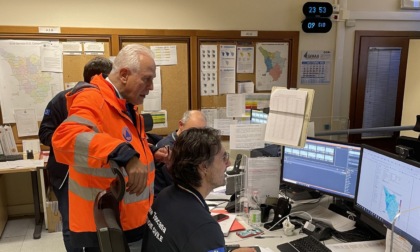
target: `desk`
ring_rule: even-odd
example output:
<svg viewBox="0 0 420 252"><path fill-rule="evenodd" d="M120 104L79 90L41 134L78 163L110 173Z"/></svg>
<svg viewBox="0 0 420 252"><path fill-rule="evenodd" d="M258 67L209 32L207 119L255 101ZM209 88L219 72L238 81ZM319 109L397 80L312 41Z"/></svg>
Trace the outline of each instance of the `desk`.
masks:
<svg viewBox="0 0 420 252"><path fill-rule="evenodd" d="M267 248L273 251L279 251L277 245L295 240L307 236L299 231L302 229L294 229L294 236L285 236L283 229L273 230L275 231L269 231L262 226L260 227L264 232L263 236L271 236L263 239L258 239L254 237L242 238L236 235L236 232L231 232L228 237L225 237L225 241L227 245L232 244L238 244L242 247L253 246L258 246L261 248ZM353 243L346 243L346 246L341 246L342 242L332 238L324 241L325 245L329 246L332 251L348 252L349 251L378 251L382 252L385 251L385 244L384 240L380 241L357 242ZM322 206L327 207L333 198L328 196L322 198L320 201L314 204L304 204L304 202L296 203L292 206L293 212L298 212L302 211L309 212L313 209L317 208L317 206ZM246 229L251 228L248 224L245 216L241 215L236 218ZM271 215L269 219L270 221L275 216ZM317 215L312 215L312 217L320 217Z"/></svg>
<svg viewBox="0 0 420 252"><path fill-rule="evenodd" d="M283 229L280 229L272 231L268 231L263 227L260 228L265 232L262 236L270 236L269 238L259 239L253 237L245 238L241 238L234 232L229 233L228 237L225 237L226 245L234 244L238 244L242 247L254 246L258 246L262 248L270 249L272 251L280 251L277 249L277 245L295 240L307 236L304 234L299 232L300 230L299 228L294 231L295 235L291 236L285 236ZM371 241L364 242L344 243L334 239L329 239L323 242L326 246L333 245L329 248L333 251L342 252L381 252L386 251L385 244L385 240ZM247 223L246 218L238 215L237 219L246 229L251 228ZM345 246L340 246L340 244L345 244Z"/></svg>
<svg viewBox="0 0 420 252"><path fill-rule="evenodd" d="M20 161L15 161L1 162L0 167L0 176L4 174L26 172L31 172L31 179L33 195L34 203L35 225L33 236L34 239L39 239L41 236L43 217L41 213L40 206L40 201L38 185L38 167L41 167L43 164L38 166L36 161L32 162L29 160L18 160ZM7 221L7 209L5 204L0 204L0 234L2 233L5 225ZM2 193L0 195L0 203L4 203L6 199L5 198L4 182L0 179L0 185L4 188L0 188ZM22 164L22 166L16 167L16 164Z"/></svg>
<svg viewBox="0 0 420 252"><path fill-rule="evenodd" d="M278 251L277 245L287 242L303 237L307 235L303 234L298 234L298 230L295 229L296 235L292 236L288 236L284 235L284 233L282 229L272 231L268 231L263 227L259 228L265 232L262 236L276 236L271 238L258 239L254 237L245 238L241 238L235 234L237 232L231 232L225 239L226 245L233 244L240 244L241 247L254 246L258 246L262 248L268 248L274 251ZM250 228L245 219L241 217L237 217L237 219L246 229Z"/></svg>

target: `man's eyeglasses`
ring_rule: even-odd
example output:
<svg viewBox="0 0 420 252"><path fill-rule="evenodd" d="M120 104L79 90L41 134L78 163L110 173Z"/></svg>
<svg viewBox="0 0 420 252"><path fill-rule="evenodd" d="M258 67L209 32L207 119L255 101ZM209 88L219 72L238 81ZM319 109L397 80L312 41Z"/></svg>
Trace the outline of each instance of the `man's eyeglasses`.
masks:
<svg viewBox="0 0 420 252"><path fill-rule="evenodd" d="M224 152L223 157L222 158L224 162L228 162L229 160L229 153L228 152Z"/></svg>

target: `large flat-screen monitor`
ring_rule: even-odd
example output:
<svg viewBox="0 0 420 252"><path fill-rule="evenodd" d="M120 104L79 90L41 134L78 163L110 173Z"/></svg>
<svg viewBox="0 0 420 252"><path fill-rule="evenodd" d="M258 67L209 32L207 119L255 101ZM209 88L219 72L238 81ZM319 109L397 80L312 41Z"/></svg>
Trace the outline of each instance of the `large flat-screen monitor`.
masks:
<svg viewBox="0 0 420 252"><path fill-rule="evenodd" d="M354 144L311 138L307 138L304 148L284 147L282 158L281 182L298 186L328 194L337 197L353 200L354 199L357 180L360 154L360 146Z"/></svg>
<svg viewBox="0 0 420 252"><path fill-rule="evenodd" d="M363 146L362 149L359 175L355 203L355 207L360 211L379 221L391 230L395 216L400 212L400 216L395 223L395 232L410 241L414 246L419 247L420 243L420 163L410 160L404 159L395 154L387 152L368 146Z"/></svg>
<svg viewBox="0 0 420 252"><path fill-rule="evenodd" d="M250 120L251 124L267 124L268 116L268 111L263 109L251 109L250 114Z"/></svg>

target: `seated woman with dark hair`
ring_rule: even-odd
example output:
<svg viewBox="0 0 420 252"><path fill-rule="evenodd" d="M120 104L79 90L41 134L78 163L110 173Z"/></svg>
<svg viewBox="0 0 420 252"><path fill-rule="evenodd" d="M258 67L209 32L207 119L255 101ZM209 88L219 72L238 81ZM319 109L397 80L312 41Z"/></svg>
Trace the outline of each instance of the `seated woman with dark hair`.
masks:
<svg viewBox="0 0 420 252"><path fill-rule="evenodd" d="M171 251L194 252L201 251L226 251L224 237L219 224L212 218L204 198L215 188L225 184L225 170L230 164L228 155L221 143L219 131L211 128L191 128L181 133L174 145L170 159L171 168L174 184L162 190L149 211L147 223L148 227L143 242L143 251ZM238 251L256 251L252 248L239 248L234 251Z"/></svg>

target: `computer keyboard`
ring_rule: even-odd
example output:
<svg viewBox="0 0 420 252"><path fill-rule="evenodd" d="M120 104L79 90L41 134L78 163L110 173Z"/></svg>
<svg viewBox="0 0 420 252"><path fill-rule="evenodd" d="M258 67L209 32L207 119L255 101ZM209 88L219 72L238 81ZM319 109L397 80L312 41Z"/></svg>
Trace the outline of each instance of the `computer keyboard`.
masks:
<svg viewBox="0 0 420 252"><path fill-rule="evenodd" d="M12 155L0 155L0 162L10 161L21 160L23 159L23 155L21 154L16 154Z"/></svg>
<svg viewBox="0 0 420 252"><path fill-rule="evenodd" d="M334 231L333 230L332 235L339 240L347 242L367 241L371 240L375 240L384 239L384 238L385 237L378 233L373 230L369 230L364 228L357 228L355 229L343 232Z"/></svg>
<svg viewBox="0 0 420 252"><path fill-rule="evenodd" d="M304 252L330 252L332 251L315 238L312 236L307 236L290 242L278 245L277 248L282 252L297 252L295 251Z"/></svg>

